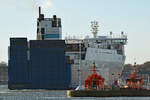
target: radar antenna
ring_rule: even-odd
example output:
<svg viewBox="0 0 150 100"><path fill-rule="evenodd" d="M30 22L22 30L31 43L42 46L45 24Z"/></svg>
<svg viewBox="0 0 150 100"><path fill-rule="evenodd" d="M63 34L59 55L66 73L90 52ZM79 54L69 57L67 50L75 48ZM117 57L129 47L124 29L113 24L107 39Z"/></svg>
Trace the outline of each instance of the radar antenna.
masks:
<svg viewBox="0 0 150 100"><path fill-rule="evenodd" d="M93 34L94 38L96 38L97 37L98 29L99 26L97 21L92 21L91 23L91 27L92 29L91 30Z"/></svg>

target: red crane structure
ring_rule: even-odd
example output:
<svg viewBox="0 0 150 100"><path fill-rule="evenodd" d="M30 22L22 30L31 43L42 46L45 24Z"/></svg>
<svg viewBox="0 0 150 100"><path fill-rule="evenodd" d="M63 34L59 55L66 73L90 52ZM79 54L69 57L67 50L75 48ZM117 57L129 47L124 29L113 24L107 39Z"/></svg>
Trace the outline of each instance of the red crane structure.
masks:
<svg viewBox="0 0 150 100"><path fill-rule="evenodd" d="M104 78L100 75L98 75L95 64L95 61L92 65L92 74L90 75L88 75L88 77L85 81L85 88L89 90L103 90L104 88Z"/></svg>
<svg viewBox="0 0 150 100"><path fill-rule="evenodd" d="M136 66L136 62L135 62L133 67L134 67L133 71L130 76L130 77L126 79L126 84L127 88L138 90L136 89L142 89L143 87L143 83L144 85L143 79L139 76L137 75Z"/></svg>

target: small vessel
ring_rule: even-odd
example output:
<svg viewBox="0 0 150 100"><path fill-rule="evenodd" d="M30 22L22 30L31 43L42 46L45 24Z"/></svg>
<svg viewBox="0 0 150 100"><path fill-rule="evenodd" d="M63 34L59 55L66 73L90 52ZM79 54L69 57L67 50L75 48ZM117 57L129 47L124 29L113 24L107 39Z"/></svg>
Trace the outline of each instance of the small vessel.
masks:
<svg viewBox="0 0 150 100"><path fill-rule="evenodd" d="M100 82L97 81L99 80L103 83L104 82L100 80L104 80L102 79L97 79L99 78L92 77L92 75L96 75L95 71L88 79L91 81L85 81L85 90L80 90L76 91L74 90L68 91L68 94L66 94L70 97L150 97L150 91L146 89L143 88L143 83L144 83L143 79L139 76L137 75L137 71L135 70L136 64L135 62L133 71L130 76L130 77L126 79L126 86L125 84L123 88L113 88L108 90L104 89L101 89L99 88L104 86L103 84L96 84Z"/></svg>

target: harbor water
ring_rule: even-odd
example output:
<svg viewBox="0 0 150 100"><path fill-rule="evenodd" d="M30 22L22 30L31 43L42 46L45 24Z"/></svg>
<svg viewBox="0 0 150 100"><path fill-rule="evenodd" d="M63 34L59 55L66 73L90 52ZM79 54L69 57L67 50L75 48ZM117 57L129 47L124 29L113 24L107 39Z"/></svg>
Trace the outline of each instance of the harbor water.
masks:
<svg viewBox="0 0 150 100"><path fill-rule="evenodd" d="M7 85L0 85L0 100L150 100L150 97L72 97L68 98L67 95L67 91L65 90L9 90L7 87Z"/></svg>

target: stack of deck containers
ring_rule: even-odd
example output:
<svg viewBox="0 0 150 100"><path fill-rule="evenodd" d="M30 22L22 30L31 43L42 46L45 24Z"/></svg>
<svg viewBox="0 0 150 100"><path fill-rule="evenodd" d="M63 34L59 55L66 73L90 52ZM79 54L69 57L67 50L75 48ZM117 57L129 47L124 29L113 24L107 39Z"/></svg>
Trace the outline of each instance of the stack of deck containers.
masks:
<svg viewBox="0 0 150 100"><path fill-rule="evenodd" d="M25 88L26 86L27 83L28 85L28 75L29 71L28 68L27 53L27 38L10 38L10 43L8 55L9 55L8 60L8 88L11 89L16 89Z"/></svg>
<svg viewBox="0 0 150 100"><path fill-rule="evenodd" d="M34 89L68 89L70 84L71 79L70 78L71 74L71 70L69 64L66 63L65 48L65 41L63 40L31 40L30 43L30 69L30 75L29 73L30 79L30 87Z"/></svg>
<svg viewBox="0 0 150 100"><path fill-rule="evenodd" d="M71 83L71 70L68 58L66 59L65 53L66 49L65 42L64 40L31 40L28 46L27 38L10 38L9 54L8 67L8 88L11 89L68 89Z"/></svg>

